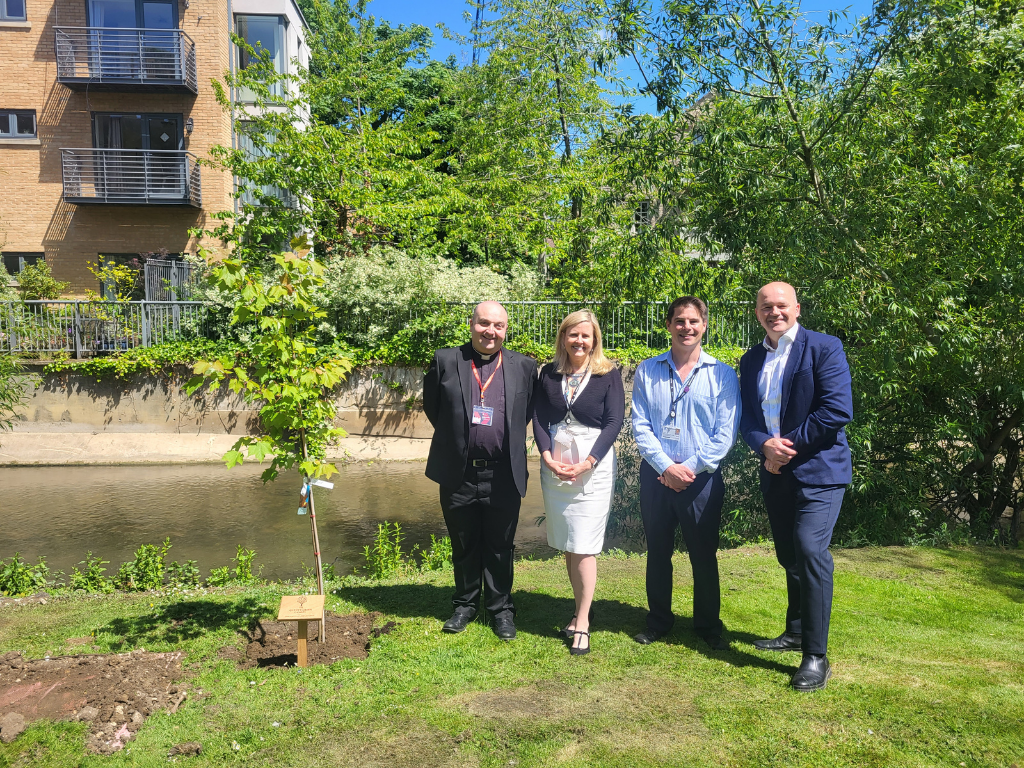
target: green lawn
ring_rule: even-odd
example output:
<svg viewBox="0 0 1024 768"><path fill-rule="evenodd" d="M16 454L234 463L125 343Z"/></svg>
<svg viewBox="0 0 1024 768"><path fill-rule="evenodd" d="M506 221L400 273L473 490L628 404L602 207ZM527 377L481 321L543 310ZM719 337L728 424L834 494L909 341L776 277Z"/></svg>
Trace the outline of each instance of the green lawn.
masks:
<svg viewBox="0 0 1024 768"><path fill-rule="evenodd" d="M684 555L677 556L676 609L681 618L668 641L642 648L630 639L644 621L644 557L601 558L592 654L573 659L552 631L573 612L562 561L520 562L516 578L519 638L504 644L479 622L460 636L443 636L440 622L449 615L450 575L421 575L397 582L357 582L341 588L328 604L336 612L379 610L402 626L376 642L368 659L306 670L244 672L215 655L224 645L237 645L251 615L269 615L286 588L279 585L182 597L122 596L57 600L45 606L0 610L0 653L18 649L33 657L64 650L63 640L96 632L102 650L185 650L202 696L190 697L177 713L153 715L126 750L109 758L84 755L82 724L35 724L11 745L0 745L0 766L167 765L169 748L180 742L200 741L203 755L179 760L187 765L518 766L774 766L1024 766L1024 553L993 550L869 549L838 551L830 656L835 674L826 692L798 695L786 686L800 656L756 652L751 640L780 632L784 603L782 572L767 549L749 548L722 552L723 610L731 652L705 652L688 629L691 604L689 568ZM171 624L181 600L207 625Z"/></svg>

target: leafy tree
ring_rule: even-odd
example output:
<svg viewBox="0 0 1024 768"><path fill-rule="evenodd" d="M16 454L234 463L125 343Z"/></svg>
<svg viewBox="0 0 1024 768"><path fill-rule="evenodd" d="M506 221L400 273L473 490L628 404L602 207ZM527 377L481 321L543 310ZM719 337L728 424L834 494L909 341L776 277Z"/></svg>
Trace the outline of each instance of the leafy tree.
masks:
<svg viewBox="0 0 1024 768"><path fill-rule="evenodd" d="M1024 60L1024 14L1005 5L952 2L882 6L847 33L835 15L823 24L808 24L792 3L733 0L724 3L666 4L663 19L640 25L657 49L658 78L653 83L672 123L685 119L701 93L716 93L697 119L699 140L678 140L682 183L674 200L705 246L731 252L749 287L773 278L806 287L804 302L809 325L841 335L847 343L858 399L853 436L856 467L854 509L842 519L853 539L894 540L916 530L932 530L945 520L968 520L975 537L991 539L1005 507L1020 509L1024 484L1020 458L1024 440L1024 358L1019 351L1024 324L1021 178L1024 167L1024 123L1019 86Z"/></svg>
<svg viewBox="0 0 1024 768"><path fill-rule="evenodd" d="M436 111L442 97L429 91L434 85L443 90L447 69L432 66L429 77L406 71L424 60L428 33L421 27L394 29L365 14L365 3L337 4L316 0L306 6L315 27L310 39L313 71L291 76L275 74L268 56L252 51L253 64L229 78L234 85L247 88L256 96L253 106L235 105L238 131L246 138L242 148L216 147L212 152L215 161L239 178L240 216L222 212L223 224L212 233L231 245L242 260L259 259L270 250L285 250L291 237L300 232L312 233L318 252L348 252L373 243L390 244L414 251L428 249L436 242L437 221L444 216L453 193L447 175L437 171L431 157L439 137L429 125L445 123ZM230 98L222 88L218 96L227 110Z"/></svg>
<svg viewBox="0 0 1024 768"><path fill-rule="evenodd" d="M326 460L326 450L332 441L345 433L334 426L336 405L331 393L352 368L349 360L315 344L316 325L326 314L317 304L313 293L323 280L324 268L299 241L293 243L294 252L271 255L276 268L271 280L266 272L253 271L240 259L225 259L212 268L212 278L217 287L236 296L232 317L233 325L254 326L247 355L225 357L197 362L187 391L192 394L205 384L216 390L223 384L259 409L261 433L240 437L224 457L229 469L247 458L271 462L262 475L264 483L275 479L281 471L296 468L304 479L330 478L338 469ZM310 499L311 520L318 587L323 595L323 574L315 516Z"/></svg>
<svg viewBox="0 0 1024 768"><path fill-rule="evenodd" d="M14 358L6 354L0 354L0 431L13 429L14 418L17 410L27 399L24 388L23 370Z"/></svg>

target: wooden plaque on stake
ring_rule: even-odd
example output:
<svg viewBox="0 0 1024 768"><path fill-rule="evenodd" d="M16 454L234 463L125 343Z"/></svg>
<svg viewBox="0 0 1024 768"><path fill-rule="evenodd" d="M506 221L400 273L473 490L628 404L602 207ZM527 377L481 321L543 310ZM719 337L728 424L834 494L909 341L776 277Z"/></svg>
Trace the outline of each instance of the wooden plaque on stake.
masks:
<svg viewBox="0 0 1024 768"><path fill-rule="evenodd" d="M313 620L321 621L321 627L324 616L324 603L325 599L323 595L282 596L278 617L278 621L297 620L298 624L298 632L297 665L301 667L307 667L307 653L308 621Z"/></svg>
<svg viewBox="0 0 1024 768"><path fill-rule="evenodd" d="M323 616L325 600L324 595L301 595L297 596L283 596L281 600L278 617L278 621L301 620L320 620Z"/></svg>

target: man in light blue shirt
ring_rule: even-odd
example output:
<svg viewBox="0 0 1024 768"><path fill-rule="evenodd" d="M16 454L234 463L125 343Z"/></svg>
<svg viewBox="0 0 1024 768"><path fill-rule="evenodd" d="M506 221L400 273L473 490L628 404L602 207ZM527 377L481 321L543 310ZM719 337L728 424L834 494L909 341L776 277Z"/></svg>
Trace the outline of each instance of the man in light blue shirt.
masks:
<svg viewBox="0 0 1024 768"><path fill-rule="evenodd" d="M640 476L641 514L648 546L646 584L649 606L647 629L634 637L637 642L648 645L669 633L674 623L671 605L675 528L679 524L690 558L694 583L693 613L694 631L715 651L728 647L722 639L721 605L717 555L724 487L719 466L736 439L740 416L740 392L736 371L703 351L702 340L708 324L708 306L699 298L688 296L673 301L666 315L666 325L671 337L670 351L640 363L634 378L632 400L632 429L643 461Z"/></svg>

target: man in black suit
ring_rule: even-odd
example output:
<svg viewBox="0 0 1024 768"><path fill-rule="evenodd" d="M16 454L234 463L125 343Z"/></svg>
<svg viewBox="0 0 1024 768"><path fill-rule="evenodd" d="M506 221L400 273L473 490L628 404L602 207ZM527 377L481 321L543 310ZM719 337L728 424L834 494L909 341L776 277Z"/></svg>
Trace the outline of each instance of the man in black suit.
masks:
<svg viewBox="0 0 1024 768"><path fill-rule="evenodd" d="M471 318L471 343L437 351L425 375L423 391L424 411L434 428L425 475L439 484L441 505L452 543L455 583L454 612L442 629L448 633L462 632L477 613L482 588L485 607L492 618L495 633L505 641L515 638L515 608L512 602L514 540L522 498L527 489L526 426L532 415L532 400L538 366L531 358L502 348L508 325L508 313L499 303L490 301L477 305Z"/></svg>

